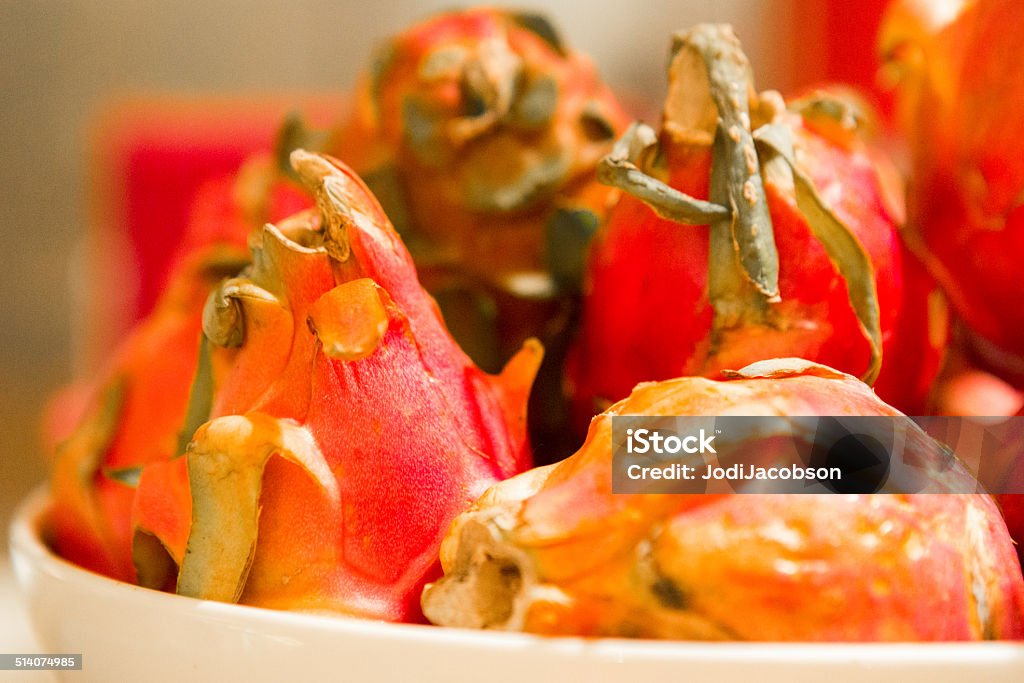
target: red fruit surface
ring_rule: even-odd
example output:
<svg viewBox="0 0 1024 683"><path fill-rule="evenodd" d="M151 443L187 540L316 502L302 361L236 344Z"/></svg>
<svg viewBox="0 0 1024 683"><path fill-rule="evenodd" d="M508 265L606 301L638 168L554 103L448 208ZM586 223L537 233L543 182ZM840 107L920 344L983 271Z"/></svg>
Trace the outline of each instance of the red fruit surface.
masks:
<svg viewBox="0 0 1024 683"><path fill-rule="evenodd" d="M583 447L566 461L531 471L497 485L455 521L441 550L445 577L425 590L424 611L432 621L444 625L566 635L687 639L787 641L938 641L1024 638L1024 579L1005 526L991 498L984 494L761 495L613 493L613 419L619 415L899 415L858 379L797 358L756 363L720 381L691 377L639 385L630 396L594 419ZM969 473L943 468L941 476L973 487Z"/></svg>
<svg viewBox="0 0 1024 683"><path fill-rule="evenodd" d="M134 489L108 476L109 471L170 459L175 455L194 373L201 329L202 306L211 289L223 277L240 269L246 263L245 252L224 244L197 251L177 263L169 285L154 311L133 330L111 357L97 381L85 391L89 398L69 416L73 423L51 426L63 438L57 448L53 466L51 522L54 546L61 555L89 569L123 580L134 581L135 573L131 557L131 511Z"/></svg>
<svg viewBox="0 0 1024 683"><path fill-rule="evenodd" d="M570 48L542 15L483 7L439 14L397 35L380 50L373 68L358 88L354 115L330 147L374 187L412 249L425 250L424 266L450 271L515 294L514 276L548 271L545 228L555 209L585 209L601 217L610 191L595 182L595 167L629 120L588 57Z"/></svg>
<svg viewBox="0 0 1024 683"><path fill-rule="evenodd" d="M265 228L253 241L253 268L223 284L207 304L204 330L214 346L211 362L217 376L209 421L195 433L187 457L143 471L134 521L141 537L156 537L179 568L176 590L185 595L279 608L335 611L390 620L418 620L420 587L437 572L437 549L447 524L489 485L530 466L525 430L525 400L542 351L530 342L497 377L478 370L449 336L432 299L419 285L411 258L374 197L350 169L328 158L296 151L293 162L318 201L320 211L303 213ZM148 567L160 563L150 552Z"/></svg>
<svg viewBox="0 0 1024 683"><path fill-rule="evenodd" d="M1018 67L1019 40L1024 31L1024 5L1016 0L979 0L936 3L905 0L892 3L880 38L889 73L897 77L902 130L910 142L913 166L908 201L910 243L945 290L955 310L975 333L974 348L998 372L1020 385L1024 380L1024 281L1020 276L1019 254L1024 250L1024 163L1020 132L1024 126L1024 72Z"/></svg>
<svg viewBox="0 0 1024 683"><path fill-rule="evenodd" d="M312 203L296 185L278 178L267 158L252 159L242 173L207 180L196 193L178 247L162 257L170 269L170 278L154 310L135 327L106 362L97 379L75 384L56 401L43 438L55 448L52 520L56 549L64 556L88 568L120 579L134 581L137 573L132 558L132 512L134 493L132 485L111 477L109 473L169 460L180 453L191 387L196 371L204 301L221 279L235 274L248 264L247 241L251 230ZM149 274L154 279L164 279L162 271Z"/></svg>
<svg viewBox="0 0 1024 683"><path fill-rule="evenodd" d="M1016 544L1017 555L1024 566L1024 494L1020 493L1000 495L996 497L1001 509L1011 537ZM1019 429L1020 438L1010 446L1016 451L1016 458L1010 463L1005 485L1007 491L1024 491L1024 429ZM1024 419L1024 408L1017 416L1018 421Z"/></svg>
<svg viewBox="0 0 1024 683"><path fill-rule="evenodd" d="M759 159L742 160L763 180L770 226L777 253L777 300L749 298L729 308L717 299L710 274L710 241L715 229L663 217L628 187L593 245L588 264L580 341L569 370L580 417L628 394L636 382L688 375L711 376L762 359L797 355L858 375L873 375L871 345L853 303L861 291L851 292L840 264L826 248L794 190L792 176L768 171L769 155L759 145ZM823 97L816 103L795 102L790 111L781 110L776 94L751 95L746 119L750 128L775 126L788 132L795 150L795 166L811 183L825 209L833 213L867 258L882 356L876 385L880 395L912 413L923 410L945 344L946 320L929 278L903 247L897 231L902 217L901 189L889 164L859 136L850 110L834 119L821 114L821 107L843 112L844 103ZM676 56L662 128L655 144L638 163L642 172L697 200L710 198L715 126L700 128L703 122L689 113L688 62ZM716 308L721 308L722 323L715 323Z"/></svg>

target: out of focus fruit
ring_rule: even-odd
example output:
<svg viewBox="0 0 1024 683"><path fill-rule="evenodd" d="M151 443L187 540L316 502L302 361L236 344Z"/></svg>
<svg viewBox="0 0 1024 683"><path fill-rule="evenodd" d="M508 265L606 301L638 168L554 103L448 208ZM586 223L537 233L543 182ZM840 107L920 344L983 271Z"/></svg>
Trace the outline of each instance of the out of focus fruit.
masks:
<svg viewBox="0 0 1024 683"><path fill-rule="evenodd" d="M887 66L885 72L896 82L901 125L912 151L912 175L908 198L910 244L944 288L956 312L973 331L972 346L989 367L1021 386L1024 381L1024 283L1020 275L1019 255L1024 251L1024 92L1024 72L1019 67L1020 38L1024 33L1024 5L1016 0L954 0L947 2L900 0L891 5L879 39Z"/></svg>

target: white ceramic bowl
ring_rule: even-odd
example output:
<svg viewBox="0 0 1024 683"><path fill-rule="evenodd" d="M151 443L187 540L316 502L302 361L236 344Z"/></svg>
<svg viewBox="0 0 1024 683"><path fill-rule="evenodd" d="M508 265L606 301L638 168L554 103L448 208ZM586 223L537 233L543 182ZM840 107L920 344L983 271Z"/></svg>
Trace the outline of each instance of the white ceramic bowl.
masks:
<svg viewBox="0 0 1024 683"><path fill-rule="evenodd" d="M498 682L581 681L593 682L688 681L794 683L798 681L931 683L973 681L1020 683L1024 680L1024 643L849 645L705 643L556 638L375 622L341 617L313 616L197 600L135 587L85 571L55 556L41 539L47 500L41 490L23 504L13 522L11 546L14 568L44 653L83 653L83 671L66 672L68 681L169 681L335 681Z"/></svg>

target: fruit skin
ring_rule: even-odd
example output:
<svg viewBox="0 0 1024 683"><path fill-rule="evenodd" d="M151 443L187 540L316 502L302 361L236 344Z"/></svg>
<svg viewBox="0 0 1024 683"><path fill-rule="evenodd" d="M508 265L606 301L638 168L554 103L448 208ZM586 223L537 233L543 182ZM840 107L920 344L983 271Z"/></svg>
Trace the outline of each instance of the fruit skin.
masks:
<svg viewBox="0 0 1024 683"><path fill-rule="evenodd" d="M495 486L454 523L441 549L445 578L427 587L422 602L429 619L442 625L528 631L536 633L659 638L824 641L969 640L1024 637L1024 579L999 513L987 495L752 495L612 494L612 417L616 415L900 415L857 379L826 367L795 358L756 363L720 381L692 377L639 385L630 396L594 419L584 447L566 461L531 471Z"/></svg>
<svg viewBox="0 0 1024 683"><path fill-rule="evenodd" d="M918 257L900 240L897 250L901 273L900 298L896 305L898 313L890 334L883 342L883 365L873 388L882 399L909 415L931 415L937 410L936 381L949 364L950 351L953 328L947 299L936 281L927 271Z"/></svg>
<svg viewBox="0 0 1024 683"><path fill-rule="evenodd" d="M1019 303L1024 294L1018 257L1024 246L1024 156L1021 152L1020 131L1024 126L1024 77L1015 60L1024 23L1024 5L1014 0L979 0L939 3L903 0L891 4L880 34L880 44L888 75L895 81L902 132L908 140L913 161L908 200L908 241L946 291L953 308L974 333L973 348L993 370L1022 387L1024 380L1024 308Z"/></svg>
<svg viewBox="0 0 1024 683"><path fill-rule="evenodd" d="M440 14L399 34L379 51L371 74L365 77L357 93L355 116L331 144L377 193L416 257L421 249L432 259L420 267L429 274L436 267L515 293L514 275L547 272L544 226L558 208L579 208L601 213L610 190L595 183L595 166L629 121L588 58L568 48L543 16L490 8L478 8Z"/></svg>
<svg viewBox="0 0 1024 683"><path fill-rule="evenodd" d="M546 444L545 457L557 459L573 451L578 442L563 427L569 407L563 388L562 368L578 313L578 299L585 249L604 218L616 192L596 181L596 165L630 120L588 58L570 47L543 15L483 7L441 13L405 30L383 45L357 90L353 115L334 136L326 148L353 167L377 195L413 255L424 287L436 298L452 335L481 368L495 373L529 336L541 339L546 356L530 399L530 431L533 441Z"/></svg>
<svg viewBox="0 0 1024 683"><path fill-rule="evenodd" d="M996 376L980 369L966 357L961 348L951 355L935 388L935 410L937 415L995 417L1013 415L1024 406L1024 394Z"/></svg>
<svg viewBox="0 0 1024 683"><path fill-rule="evenodd" d="M1016 544L1016 548L1019 560L1024 566L1024 493L1010 493L995 496L998 502L1011 537ZM1011 455L1008 459L1008 472L1006 476L1006 490L1019 492L1024 491L1024 407L1017 415L1019 438L1009 443Z"/></svg>
<svg viewBox="0 0 1024 683"><path fill-rule="evenodd" d="M750 69L728 27L702 26L677 36L662 129L633 161L638 172L700 201L714 194L712 164L718 139L755 133L741 157L722 162L730 169L745 165L764 194L728 198L768 209L750 231L752 240L767 233L767 241L754 246L759 265L778 272L773 292L746 272L738 299L730 302L717 274L727 259L741 259L742 248L716 256L713 242L723 225L688 225L658 214L629 184L592 246L587 266L581 332L568 370L580 419L626 395L637 382L689 375L715 376L719 371L776 356L802 356L873 380L872 343L881 347L878 386L910 411L923 410L945 341L944 319L929 325L929 283L907 266L897 230L902 217L901 188L889 163L862 138L855 108L825 92L791 102L787 111L776 93L755 94L751 84L748 99L732 98L739 107L736 124L724 126L710 97L704 105L694 94L709 90L707 76L693 66L692 46L697 39L713 40L736 60L740 76ZM825 249L816 221L794 189L793 171L778 172L778 159L762 143L762 133L771 127L790 137L795 148L795 168L807 177L827 210L840 221L852 247L843 254ZM854 256L861 260L861 277L843 277ZM727 59L711 57L706 68L718 70ZM862 310L876 318L872 335Z"/></svg>
<svg viewBox="0 0 1024 683"><path fill-rule="evenodd" d="M217 379L210 397L210 420L196 431L186 457L143 470L139 485L135 521L138 544L155 585L175 584L179 594L284 609L331 611L388 620L420 620L418 597L423 583L438 572L437 548L447 524L488 486L529 466L530 458L525 433L525 401L542 352L537 343L529 341L499 377L487 375L475 367L449 336L432 298L420 287L411 258L371 193L350 169L329 158L298 151L291 156L296 170L317 199L319 211L305 212L263 229L253 241L253 267L220 287L207 302L204 323Z"/></svg>
<svg viewBox="0 0 1024 683"><path fill-rule="evenodd" d="M1019 562L1024 563L1024 518L1024 494L1001 494L996 497L1010 536L1015 542ZM1011 476L1018 491L1024 487L1024 459L1019 459L1017 467Z"/></svg>
<svg viewBox="0 0 1024 683"><path fill-rule="evenodd" d="M936 392L936 409L940 415L978 417L991 419L1009 416L1015 413L1016 417L1000 426L1007 429L998 437L1003 446L990 453L986 463L991 473L986 484L999 505L1011 537L1015 541L1019 560L1024 564L1024 493L1024 459L1024 418L1024 395L997 377L978 369L961 350L952 356L940 379Z"/></svg>
<svg viewBox="0 0 1024 683"><path fill-rule="evenodd" d="M62 556L86 568L127 582L136 580L131 553L131 511L134 492L131 486L110 476L110 472L172 458L176 453L196 364L203 302L220 279L241 269L247 260L244 250L224 243L195 251L174 265L168 286L153 312L136 326L112 356L94 384L73 389L87 397L66 423L53 427L62 438L56 448L52 474L50 522L54 548Z"/></svg>
<svg viewBox="0 0 1024 683"><path fill-rule="evenodd" d="M167 259L170 271L168 283L153 312L141 321L109 358L95 380L79 382L59 393L51 403L43 438L49 452L54 452L51 520L56 550L63 556L91 570L134 583L138 578L132 554L134 480L141 465L165 461L182 454L190 432L185 423L202 330L202 307L211 290L224 278L237 274L249 261L246 245L251 231L270 220L310 205L309 195L300 195L298 186L279 176L270 158L257 155L244 164L240 171L204 182L192 199L188 222L176 251Z"/></svg>

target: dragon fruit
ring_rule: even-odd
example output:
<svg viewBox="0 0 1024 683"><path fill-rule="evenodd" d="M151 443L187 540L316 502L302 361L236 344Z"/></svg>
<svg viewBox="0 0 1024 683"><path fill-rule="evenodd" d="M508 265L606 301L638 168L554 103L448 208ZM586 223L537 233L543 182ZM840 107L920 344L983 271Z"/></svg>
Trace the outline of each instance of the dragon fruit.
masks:
<svg viewBox="0 0 1024 683"><path fill-rule="evenodd" d="M150 462L167 460L183 450L180 431L186 420L186 411L201 332L201 313L204 300L220 280L239 271L248 262L243 249L223 244L203 248L180 260L173 269L169 285L153 312L130 334L100 374L101 378L86 390L88 406L56 448L51 487L53 502L50 519L54 546L61 555L89 569L126 581L136 578L131 553L131 513L134 491L117 474Z"/></svg>
<svg viewBox="0 0 1024 683"><path fill-rule="evenodd" d="M661 132L636 123L600 167L601 179L623 189L622 197L595 241L589 258L579 346L570 361L577 416L584 418L627 394L637 382L689 375L709 376L768 357L801 356L859 375L915 412L923 406L945 342L943 308L934 304L926 274L908 264L896 230L903 212L898 175L860 136L857 106L823 91L791 102L787 110L777 92L755 93L748 62L729 26L700 25L675 37Z"/></svg>
<svg viewBox="0 0 1024 683"><path fill-rule="evenodd" d="M422 253L424 273L447 272L530 300L543 294L544 288L534 283L536 276L566 265L548 262L545 252L545 223L571 221L558 212L587 211L591 218L575 217L592 228L603 211L610 190L595 183L595 168L628 119L587 58L571 50L543 16L489 8L477 8L438 15L399 34L379 52L373 70L358 90L354 117L330 145L374 188L416 257Z"/></svg>
<svg viewBox="0 0 1024 683"><path fill-rule="evenodd" d="M933 494L664 495L612 493L613 415L900 415L856 378L797 358L758 362L723 379L685 378L639 385L630 396L594 419L583 447L566 461L531 471L497 485L455 521L440 550L445 576L425 589L422 605L429 620L442 625L576 635L690 639L833 641L970 640L1024 637L1024 580L1004 523L990 496Z"/></svg>
<svg viewBox="0 0 1024 683"><path fill-rule="evenodd" d="M286 609L324 610L389 620L417 620L420 587L438 571L437 549L448 523L490 485L530 466L525 433L526 398L542 353L537 342L527 342L499 376L489 376L473 365L448 334L434 302L420 285L410 256L371 193L348 168L327 157L296 151L292 156L294 168L316 197L318 208L265 227L253 240L253 265L239 276L225 281L209 298L204 313L206 390L200 403L209 407L209 420L195 432L185 457L154 464L141 472L132 520L142 583L196 597Z"/></svg>
<svg viewBox="0 0 1024 683"><path fill-rule="evenodd" d="M586 246L604 219L614 192L596 181L596 165L628 123L628 118L587 57L572 49L543 15L492 8L475 8L441 13L398 34L379 51L372 69L357 90L354 115L326 147L356 170L375 192L413 255L424 286L437 300L454 338L483 369L495 372L527 337L537 336L545 346L545 360L531 396L530 429L533 439L552 446L552 455L569 453L576 445L562 427L567 410L561 370L577 314L579 288Z"/></svg>
<svg viewBox="0 0 1024 683"><path fill-rule="evenodd" d="M62 555L89 569L126 581L138 580L132 552L132 513L135 483L140 466L180 456L198 423L189 403L202 331L202 307L210 292L223 279L236 274L248 264L247 239L254 229L311 204L310 198L294 183L280 176L271 157L255 156L238 172L204 182L192 199L186 229L170 263L169 281L153 312L132 331L99 373L99 380L77 383L60 393L52 405L44 438L55 454L52 481L53 509L51 518L55 547Z"/></svg>
<svg viewBox="0 0 1024 683"><path fill-rule="evenodd" d="M1024 125L1024 74L1017 66L1020 36L1024 30L1024 5L1014 0L957 0L939 3L903 0L891 4L880 37L887 73L896 80L901 127L910 144L913 167L908 199L908 241L946 291L954 310L972 332L972 348L989 367L1024 388L1024 308L1019 303L1024 292L1017 255L1024 249L1024 156L1021 152L1020 132Z"/></svg>

